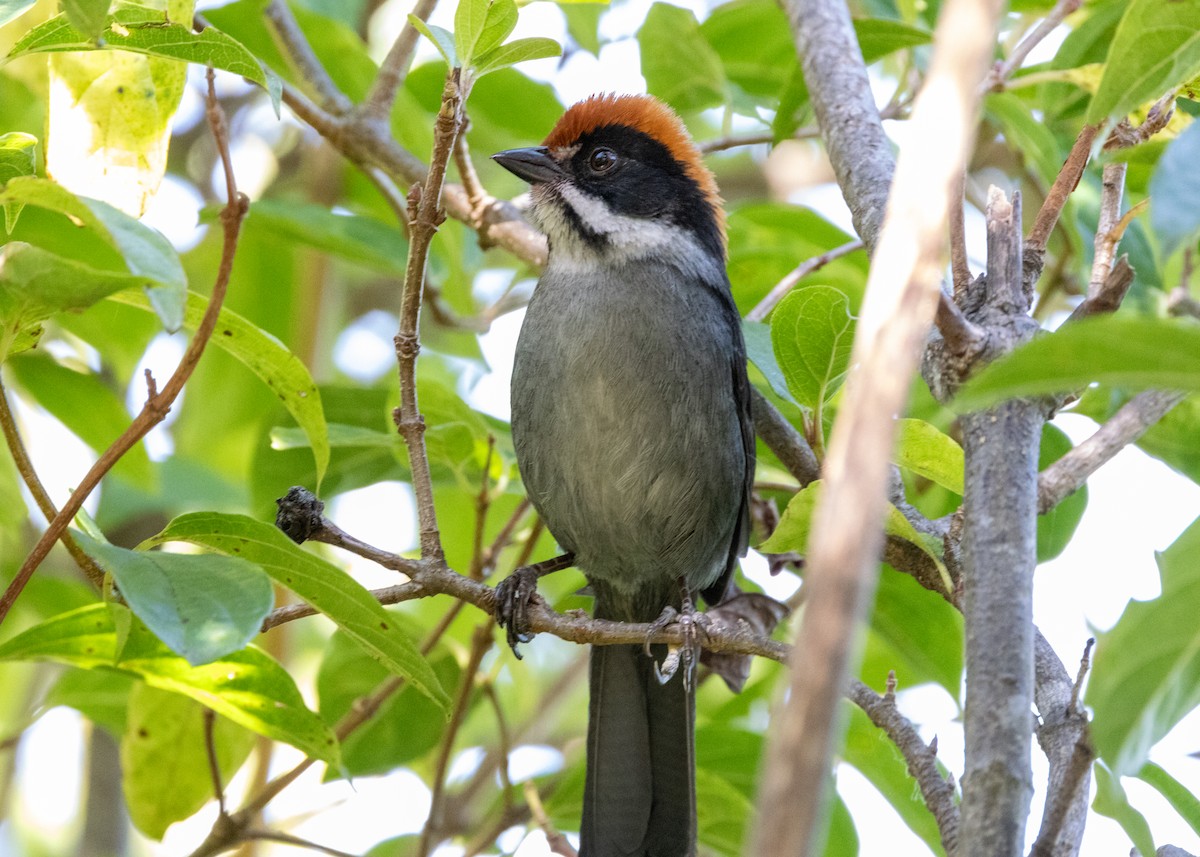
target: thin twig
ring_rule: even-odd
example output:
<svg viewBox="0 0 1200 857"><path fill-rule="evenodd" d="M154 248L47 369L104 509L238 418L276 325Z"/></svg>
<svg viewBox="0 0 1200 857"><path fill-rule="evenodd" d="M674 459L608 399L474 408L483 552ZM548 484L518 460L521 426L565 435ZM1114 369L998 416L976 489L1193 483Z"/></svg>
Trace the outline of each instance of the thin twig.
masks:
<svg viewBox="0 0 1200 857"><path fill-rule="evenodd" d="M512 793L512 784L509 774L508 760L511 755L512 748L507 721L493 681L489 679L481 683L481 690L490 705L496 718L497 730L496 734L497 742L497 752L504 762L498 766L498 770L504 806L506 813L513 808Z"/></svg>
<svg viewBox="0 0 1200 857"><path fill-rule="evenodd" d="M1038 514L1044 514L1082 486L1092 474L1128 445L1136 440L1186 397L1184 393L1173 391L1150 390L1139 393L1123 406L1092 435L1042 471L1038 478Z"/></svg>
<svg viewBox="0 0 1200 857"><path fill-rule="evenodd" d="M279 626L303 618L319 614L320 610L306 603L299 603L276 608L265 617L260 628L260 634ZM423 597L427 592L419 585L412 582L371 590L370 593L380 605L389 605L401 603Z"/></svg>
<svg viewBox="0 0 1200 857"><path fill-rule="evenodd" d="M220 816L203 843L192 853L191 857L211 857L250 837L249 825L254 822L265 807L315 763L316 759L310 757L305 759L288 771L272 779L247 799L242 808L232 815ZM339 742L344 742L349 735L373 718L385 702L406 684L403 676L390 676L369 694L354 701L346 715L339 722L333 731ZM428 655L441 639L463 607L463 602L456 601L422 643L419 650L422 656Z"/></svg>
<svg viewBox="0 0 1200 857"><path fill-rule="evenodd" d="M445 215L442 205L442 192L447 165L463 122L463 101L467 93L461 90L459 69L452 69L447 76L440 109L435 122L434 141L431 165L423 185L414 185L410 192L410 243L398 330L395 341L400 389L400 406L394 410L394 421L407 447L417 508L421 554L424 559L441 558L442 552L433 497L432 481L424 437L425 425L418 405L416 365L419 349L419 320L431 241Z"/></svg>
<svg viewBox="0 0 1200 857"><path fill-rule="evenodd" d="M864 247L863 241L856 239L834 248L804 261L781 279L744 317L749 321L762 321L774 308L796 285L800 280L832 262Z"/></svg>
<svg viewBox="0 0 1200 857"><path fill-rule="evenodd" d="M212 709L205 707L202 712L206 755L214 794L218 804L218 812L221 817L228 816L221 774L215 744L214 728L216 714Z"/></svg>
<svg viewBox="0 0 1200 857"><path fill-rule="evenodd" d="M954 192L949 220L950 250L953 293L956 300L961 300L972 280L968 259L965 234L965 190L967 178L965 169Z"/></svg>
<svg viewBox="0 0 1200 857"><path fill-rule="evenodd" d="M1049 13L1013 50L1007 59L1001 62L997 62L992 71L985 80L983 86L984 91L1001 91L1006 81L1019 69L1030 52L1039 44L1071 14L1080 7L1082 0L1059 0Z"/></svg>
<svg viewBox="0 0 1200 857"><path fill-rule="evenodd" d="M1049 237L1058 221L1069 197L1078 185L1090 156L1091 146L1099 130L1099 125L1085 125L1080 131L1064 164L1048 192L1025 242L1026 266L1026 279L1028 280L1030 257L1035 258L1037 262L1035 281L1039 275Z"/></svg>
<svg viewBox="0 0 1200 857"><path fill-rule="evenodd" d="M958 846L959 813L953 784L943 776L937 765L936 742L926 744L915 727L897 708L895 695L896 681L895 672L890 672L888 678L886 692L882 696L858 680L851 680L848 697L865 712L874 725L884 732L903 755L910 775L916 780L925 804L936 820L942 844L947 855L954 855Z"/></svg>
<svg viewBox="0 0 1200 857"><path fill-rule="evenodd" d="M484 656L493 644L492 623L486 622L477 627L472 640L472 645L451 712L451 718L442 736L434 767L430 811L422 832L417 852L418 857L427 857L441 832L444 820L445 781L451 754L458 733L465 719L476 682L478 670Z"/></svg>
<svg viewBox="0 0 1200 857"><path fill-rule="evenodd" d="M1144 121L1137 126L1132 126L1127 119L1121 121L1113 130L1105 141L1103 150L1109 152L1132 147L1141 144L1166 127L1174 115L1176 92L1172 90L1164 95L1150 107Z"/></svg>
<svg viewBox="0 0 1200 857"><path fill-rule="evenodd" d="M977 357L986 338L983 329L969 321L954 299L944 292L939 292L938 304L935 316L935 323L948 349L953 353L972 360Z"/></svg>
<svg viewBox="0 0 1200 857"><path fill-rule="evenodd" d="M100 457L81 480L28 556L0 600L0 624L34 572L69 525L85 501L101 480L136 443L165 418L199 361L214 330L230 279L241 223L248 210L248 199L238 192L233 174L226 120L215 95L213 71L208 70L208 97L206 114L223 166L228 201L220 215L223 231L222 255L213 289L204 316L178 366L161 391L152 390L143 408L127 429Z"/></svg>
<svg viewBox="0 0 1200 857"><path fill-rule="evenodd" d="M526 781L523 786L525 797L533 818L546 837L551 853L565 857L578 857L577 853L565 836L556 828L546 812L539 795L536 785L533 781Z"/></svg>
<svg viewBox="0 0 1200 857"><path fill-rule="evenodd" d="M268 28L284 56L296 71L298 79L309 86L317 95L322 108L337 115L343 114L351 107L351 102L338 88L316 55L284 0L271 0L264 9L263 14L269 24Z"/></svg>
<svg viewBox="0 0 1200 857"><path fill-rule="evenodd" d="M1186 247L1183 253L1181 274L1178 283L1169 293L1167 301L1167 312L1173 316L1188 316L1200 318L1200 302L1190 296L1190 283L1194 268L1194 251L1192 247Z"/></svg>
<svg viewBox="0 0 1200 857"><path fill-rule="evenodd" d="M481 476L481 487L476 499L475 517L476 517L471 558L470 576L477 580L483 580L484 556L485 551L483 543L488 511L491 503L490 490L491 468L495 447L495 436L489 432L487 439L487 450Z"/></svg>
<svg viewBox="0 0 1200 857"><path fill-rule="evenodd" d="M1095 236L1095 246L1093 262L1087 297L1091 297L1100 292L1112 269L1120 235L1117 228L1121 220L1120 212L1127 169L1127 163L1120 161L1114 161L1104 165L1099 216Z"/></svg>
<svg viewBox="0 0 1200 857"><path fill-rule="evenodd" d="M1067 319L1071 323L1090 316L1115 312L1119 308L1135 278L1135 273L1129 263L1127 255L1122 255L1111 268L1100 287L1078 304Z"/></svg>
<svg viewBox="0 0 1200 857"><path fill-rule="evenodd" d="M247 830L242 839L249 840L256 840L277 842L315 851L335 857L356 857L358 856L329 846L322 845L291 834L273 830Z"/></svg>
<svg viewBox="0 0 1200 857"><path fill-rule="evenodd" d="M390 113L398 91L404 84L419 38L418 30L407 19L383 61L359 110L367 118L381 123L385 122ZM423 21L427 21L437 4L437 0L418 0L410 14Z"/></svg>
<svg viewBox="0 0 1200 857"><path fill-rule="evenodd" d="M3 432L8 448L18 471L45 519L50 522L57 516L58 511L40 479L24 445L9 404L7 391L0 379L0 428ZM63 533L61 540L65 548L92 584L98 588L102 587L104 580L104 572L67 531Z"/></svg>
<svg viewBox="0 0 1200 857"><path fill-rule="evenodd" d="M402 570L411 577L409 594L414 598L443 594L473 605L489 615L495 611L494 588L451 570L443 560L424 560L415 562L368 545L348 535L307 502L313 498L303 489L293 489L282 503L296 502L306 507L295 515L307 514L312 518L303 530L304 539L344 547L387 568ZM539 596L528 605L529 628L534 633L547 632L567 641L598 645L653 642L679 645L683 640L683 631L675 625L659 630L649 623L628 623L594 619L575 611L565 614L554 611ZM765 656L777 660L785 659L790 647L737 628L712 629L703 644L708 650ZM531 551L537 535L532 532L527 542ZM518 563L524 563L528 557L518 557Z"/></svg>

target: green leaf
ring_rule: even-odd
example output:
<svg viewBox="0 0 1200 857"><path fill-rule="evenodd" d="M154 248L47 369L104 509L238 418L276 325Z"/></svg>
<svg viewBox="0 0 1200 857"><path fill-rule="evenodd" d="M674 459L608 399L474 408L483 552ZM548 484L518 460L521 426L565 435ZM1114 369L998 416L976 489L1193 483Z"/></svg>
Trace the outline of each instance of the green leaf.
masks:
<svg viewBox="0 0 1200 857"><path fill-rule="evenodd" d="M1086 483L1037 520L1037 562L1045 562L1060 555L1072 538L1086 509L1088 498L1088 491ZM1073 445L1069 437L1054 425L1046 424L1043 428L1039 452L1038 470L1042 471L1072 449Z"/></svg>
<svg viewBox="0 0 1200 857"><path fill-rule="evenodd" d="M526 61L559 56L563 53L561 46L551 38L533 37L516 40L496 48L479 57L475 64L475 73L477 77Z"/></svg>
<svg viewBox="0 0 1200 857"><path fill-rule="evenodd" d="M982 409L1009 398L1068 392L1094 381L1124 387L1200 390L1200 327L1173 320L1118 315L1086 319L1066 326L1050 335L1040 336L988 367L966 384L952 404L960 412Z"/></svg>
<svg viewBox="0 0 1200 857"><path fill-rule="evenodd" d="M1051 185L1059 172L1064 158L1060 151L1053 134L1043 121L1034 116L1028 103L1012 93L989 93L984 102L986 113L1000 126L1011 150L1026 162L1047 187Z"/></svg>
<svg viewBox="0 0 1200 857"><path fill-rule="evenodd" d="M94 723L108 730L118 740L124 732L127 719L129 697L138 680L131 676L106 670L66 668L42 703L45 710L61 705L74 708Z"/></svg>
<svg viewBox="0 0 1200 857"><path fill-rule="evenodd" d="M336 766L339 758L337 741L329 727L307 708L291 676L273 659L252 645L209 664L194 667L173 653L125 608L112 604L95 604L64 613L31 628L0 645L0 660L47 660L84 668L108 667L140 678L153 687L190 697L231 720L259 734L291 744L311 756ZM128 631L119 647L116 616Z"/></svg>
<svg viewBox="0 0 1200 857"><path fill-rule="evenodd" d="M170 825L193 815L213 798L213 785L204 724L204 707L192 699L141 683L135 685L129 698L129 716L120 749L122 790L131 820L137 829L154 840L161 840ZM223 782L227 782L249 755L255 744L255 735L221 716L213 721L212 743Z"/></svg>
<svg viewBox="0 0 1200 857"><path fill-rule="evenodd" d="M366 447L402 451L403 441L397 433L380 431L361 426L333 423L328 423L328 437L331 448L356 447ZM288 427L275 427L270 431L271 449L283 450L311 448L311 443L308 437L301 429Z"/></svg>
<svg viewBox="0 0 1200 857"><path fill-rule="evenodd" d="M1089 106L1086 122L1099 123L1111 117L1122 118L1139 105L1157 98L1200 74L1200 4L1173 0L1130 0L1111 43L1101 83Z"/></svg>
<svg viewBox="0 0 1200 857"><path fill-rule="evenodd" d="M93 538L81 532L73 532L81 547L113 578L129 607L159 639L194 666L209 663L246 646L259 632L262 621L272 608L274 599L269 579L257 566L244 560L220 556L127 550Z"/></svg>
<svg viewBox="0 0 1200 857"><path fill-rule="evenodd" d="M428 663L393 618L368 591L342 570L301 548L274 527L245 516L207 512L187 514L176 518L161 533L144 543L150 545L173 541L186 541L249 560L260 566L279 584L285 586L332 620L359 645L393 673L404 676L417 688L437 704L448 708L449 700Z"/></svg>
<svg viewBox="0 0 1200 857"><path fill-rule="evenodd" d="M1156 851L1150 828L1143 815L1132 807L1120 782L1119 777L1110 772L1103 762L1097 761L1093 768L1095 774L1096 792L1092 807L1097 813L1115 819L1128 836L1141 855L1154 855Z"/></svg>
<svg viewBox="0 0 1200 857"><path fill-rule="evenodd" d="M0 363L15 350L14 345L34 343L27 335L29 328L61 311L84 309L117 292L141 284L143 279L127 273L98 270L22 242L12 241L0 248Z"/></svg>
<svg viewBox="0 0 1200 857"><path fill-rule="evenodd" d="M474 65L478 65L477 60L502 44L516 27L518 16L516 0L490 0L484 25L473 48Z"/></svg>
<svg viewBox="0 0 1200 857"><path fill-rule="evenodd" d="M769 0L736 0L715 6L700 26L702 34L720 57L724 72L730 82L748 94L762 99L764 104L771 104L786 84L797 65L796 52L786 15L778 4Z"/></svg>
<svg viewBox="0 0 1200 857"><path fill-rule="evenodd" d="M18 40L6 57L6 61L31 53L119 50L210 66L245 78L271 93L272 89L263 66L245 46L228 35L211 26L198 33L193 32L191 26L167 21L164 13L146 9L127 8L114 15L97 45L73 27L65 15L58 15L35 27Z"/></svg>
<svg viewBox="0 0 1200 857"><path fill-rule="evenodd" d="M450 67L456 67L460 66L454 35L443 28L435 25L431 25L411 13L408 17L408 21L437 48Z"/></svg>
<svg viewBox="0 0 1200 857"><path fill-rule="evenodd" d="M272 235L292 240L382 272L403 276L407 254L407 241L398 229L373 218L354 214L335 214L328 207L291 200L260 199L254 202L247 217L246 228L268 229ZM217 216L216 210L208 209L202 215L203 221L214 221Z"/></svg>
<svg viewBox="0 0 1200 857"><path fill-rule="evenodd" d="M1136 774L1147 760L1151 747L1200 703L1200 625L1196 621L1196 605L1200 603L1200 518L1165 551L1156 555L1162 581L1162 594L1152 601L1130 601L1114 628L1098 636L1093 672L1085 697L1095 713L1091 730L1098 754L1116 775Z"/></svg>
<svg viewBox="0 0 1200 857"><path fill-rule="evenodd" d="M61 0L62 8L73 27L90 39L94 40L98 38L104 29L111 0Z"/></svg>
<svg viewBox="0 0 1200 857"><path fill-rule="evenodd" d="M484 31L492 4L491 0L458 0L454 22L454 34L457 54L464 67L470 67L475 55L475 47Z"/></svg>
<svg viewBox="0 0 1200 857"><path fill-rule="evenodd" d="M771 329L766 323L743 320L742 327L748 360L762 373L774 393L787 401L795 402L787 385L787 381L776 359L771 340Z"/></svg>
<svg viewBox="0 0 1200 857"><path fill-rule="evenodd" d="M353 777L383 774L422 757L437 745L446 730L445 708L421 693L417 688L406 682L402 688L387 699L372 719L345 739L342 746L344 771L327 771L326 779L334 778L340 773ZM325 648L316 682L321 714L328 722L337 722L351 711L357 701L374 692L392 673L343 631L336 631ZM457 687L461 680L461 667L450 648L438 647L428 657L442 687Z"/></svg>
<svg viewBox="0 0 1200 857"><path fill-rule="evenodd" d="M918 419L901 419L898 423L898 441L895 461L900 466L960 495L963 493L964 463L963 450L958 443L931 424Z"/></svg>
<svg viewBox="0 0 1200 857"><path fill-rule="evenodd" d="M21 132L12 132L0 135L0 187L16 177L34 175L36 171L36 150L38 139L32 135ZM16 201L4 201L6 233L11 234L24 204Z"/></svg>
<svg viewBox="0 0 1200 857"><path fill-rule="evenodd" d="M854 319L849 310L849 301L844 293L826 286L811 286L791 293L776 307L771 317L771 335L776 357L794 397L800 404L817 411L827 402L841 385L849 368L854 329Z"/></svg>
<svg viewBox="0 0 1200 857"><path fill-rule="evenodd" d="M120 254L130 274L142 278L146 295L169 333L178 330L183 323L183 309L187 286L187 277L177 253L165 236L105 202L77 195L52 180L30 176L11 179L0 193L0 201L33 205L63 214L93 232Z"/></svg>
<svg viewBox="0 0 1200 857"><path fill-rule="evenodd" d="M22 388L52 415L96 452L103 453L129 426L131 418L118 394L98 374L74 370L59 363L47 353L20 355L9 360L8 366ZM116 464L113 471L148 490L154 486L156 475L143 443L139 441Z"/></svg>
<svg viewBox="0 0 1200 857"><path fill-rule="evenodd" d="M761 553L785 553L794 551L803 554L806 550L811 528L812 518L820 492L821 480L815 480L796 493L789 502L774 532L756 548Z"/></svg>
<svg viewBox="0 0 1200 857"><path fill-rule="evenodd" d="M0 0L0 27L5 25L35 5L36 0Z"/></svg>
<svg viewBox="0 0 1200 857"><path fill-rule="evenodd" d="M1193 121L1170 143L1159 159L1150 183L1151 206L1150 213L1151 226L1162 246L1162 256L1169 256L1182 246L1193 241L1200 228L1200 211L1195 201L1200 197L1200 178L1195 167L1200 161L1200 122Z"/></svg>
<svg viewBox="0 0 1200 857"><path fill-rule="evenodd" d="M1196 835L1200 836L1200 799L1181 783L1160 766L1149 761L1137 774L1138 778L1155 788L1188 824Z"/></svg>
<svg viewBox="0 0 1200 857"><path fill-rule="evenodd" d="M325 472L329 461L328 432L319 392L304 364L277 339L229 309L222 307L211 342L234 356L263 381L281 401L309 438L316 464L318 485ZM183 325L193 330L200 324L209 299L189 291ZM148 310L150 306L142 295L128 292L111 296L114 301Z"/></svg>
<svg viewBox="0 0 1200 857"><path fill-rule="evenodd" d="M723 104L726 97L726 80L719 56L703 36L696 18L690 10L657 1L652 5L638 34L641 59L641 70L650 92L680 111L694 111Z"/></svg>

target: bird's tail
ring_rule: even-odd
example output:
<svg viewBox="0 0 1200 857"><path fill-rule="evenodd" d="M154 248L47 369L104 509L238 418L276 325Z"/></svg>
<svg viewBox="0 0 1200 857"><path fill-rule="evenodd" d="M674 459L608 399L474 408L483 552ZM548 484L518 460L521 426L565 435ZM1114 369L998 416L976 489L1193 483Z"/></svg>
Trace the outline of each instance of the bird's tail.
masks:
<svg viewBox="0 0 1200 857"><path fill-rule="evenodd" d="M653 660L637 645L593 646L590 662L590 694L587 751L587 769L582 824L580 857L693 857L696 847L696 826L694 764L694 697L679 674L664 684L659 682L654 666L665 655L665 646L655 646Z"/></svg>

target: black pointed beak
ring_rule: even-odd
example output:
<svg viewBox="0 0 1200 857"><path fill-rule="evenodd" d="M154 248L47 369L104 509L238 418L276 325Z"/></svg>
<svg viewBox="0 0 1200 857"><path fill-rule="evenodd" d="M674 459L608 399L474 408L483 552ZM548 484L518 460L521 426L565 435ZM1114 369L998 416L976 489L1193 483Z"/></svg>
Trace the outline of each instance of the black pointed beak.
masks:
<svg viewBox="0 0 1200 857"><path fill-rule="evenodd" d="M566 174L556 160L552 157L547 147L530 147L507 150L492 155L492 159L520 178L532 184L549 183L562 179Z"/></svg>

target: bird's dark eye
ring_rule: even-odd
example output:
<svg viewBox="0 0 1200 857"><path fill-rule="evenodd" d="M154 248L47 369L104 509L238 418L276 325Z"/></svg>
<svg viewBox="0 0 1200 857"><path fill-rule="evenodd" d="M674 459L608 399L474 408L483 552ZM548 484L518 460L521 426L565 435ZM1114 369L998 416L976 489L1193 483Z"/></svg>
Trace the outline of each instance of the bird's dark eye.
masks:
<svg viewBox="0 0 1200 857"><path fill-rule="evenodd" d="M618 158L617 154L612 150L606 147L599 147L592 151L588 158L588 165L591 171L598 174L608 172L617 164Z"/></svg>

